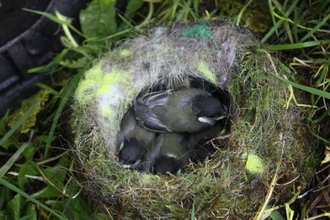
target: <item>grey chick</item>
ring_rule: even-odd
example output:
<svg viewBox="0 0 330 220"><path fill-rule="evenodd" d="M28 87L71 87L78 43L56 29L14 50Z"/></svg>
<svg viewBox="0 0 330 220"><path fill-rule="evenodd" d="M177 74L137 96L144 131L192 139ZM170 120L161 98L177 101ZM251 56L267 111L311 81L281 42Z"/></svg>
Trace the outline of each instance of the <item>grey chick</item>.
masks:
<svg viewBox="0 0 330 220"><path fill-rule="evenodd" d="M121 127L117 139L119 150L119 154L118 154L120 166L135 168L139 166L141 162L142 157L148 152L151 142L155 139L155 133L144 129L138 126L138 122L136 121L133 109L130 109L125 115L121 123Z"/></svg>
<svg viewBox="0 0 330 220"><path fill-rule="evenodd" d="M188 143L190 149L193 149L194 153L192 159L196 161L202 161L206 159L206 157L211 156L216 150L215 146L210 142L207 142L217 137L222 133L226 132L228 129L228 127L226 123L222 121L219 121L212 127L205 131L197 133L192 134L191 133L189 138Z"/></svg>
<svg viewBox="0 0 330 220"><path fill-rule="evenodd" d="M154 140L150 154L147 154L147 159L149 167L151 172L164 174L169 173L175 174L180 173L183 166L189 163L189 159L192 154L192 150L188 148L188 140L187 135L180 134L176 133L162 133Z"/></svg>
<svg viewBox="0 0 330 220"><path fill-rule="evenodd" d="M211 127L219 120L228 116L227 109L220 101L209 93L201 89L191 88L183 88L175 91L171 90L151 92L152 93L141 94L137 97L134 103L134 108L137 120L139 121L140 126L151 131L162 132L171 132L184 133L182 132L194 133L204 131Z"/></svg>

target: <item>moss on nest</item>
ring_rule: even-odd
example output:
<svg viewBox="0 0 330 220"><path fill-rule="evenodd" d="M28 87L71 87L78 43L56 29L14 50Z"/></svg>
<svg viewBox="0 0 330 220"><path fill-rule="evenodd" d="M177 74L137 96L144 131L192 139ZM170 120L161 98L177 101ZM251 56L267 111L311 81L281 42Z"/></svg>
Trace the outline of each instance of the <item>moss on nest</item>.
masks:
<svg viewBox="0 0 330 220"><path fill-rule="evenodd" d="M84 176L83 184L89 197L97 206L113 216L138 219L162 218L187 219L191 214L193 203L195 204L195 216L200 219L229 217L235 219L247 219L252 217L263 203L271 181L276 172L279 176L281 183L290 183L277 186L269 204L276 204L275 197L280 197L285 203L297 186L304 186L311 173L312 166L305 166L305 161L314 157L309 144L309 135L302 119L301 110L291 103L288 108L284 107L290 95L288 86L276 78L273 74L284 74L280 67L275 70L272 64L276 63L262 48L249 31L232 26L225 21L210 21L206 22L177 23L171 28L157 28L151 36L138 36L125 42L99 60L85 75L76 91L73 109L72 128L75 134L74 156L80 166L79 170ZM186 172L180 175L158 176L121 168L116 159L117 148L116 137L122 117L131 105L133 100L141 90L160 80L168 79L170 88L173 81L184 85L188 76L195 76L209 81L219 88L227 90L231 95L231 106L232 124L230 133L219 137L227 147L220 147L211 158L199 163L191 163L186 166ZM258 158L264 166L261 171L253 172L246 165L246 159L241 155L253 155L254 159ZM203 32L184 34L186 29L198 31L202 28ZM276 165L278 161L282 162L279 169ZM204 33L208 35L200 37Z"/></svg>

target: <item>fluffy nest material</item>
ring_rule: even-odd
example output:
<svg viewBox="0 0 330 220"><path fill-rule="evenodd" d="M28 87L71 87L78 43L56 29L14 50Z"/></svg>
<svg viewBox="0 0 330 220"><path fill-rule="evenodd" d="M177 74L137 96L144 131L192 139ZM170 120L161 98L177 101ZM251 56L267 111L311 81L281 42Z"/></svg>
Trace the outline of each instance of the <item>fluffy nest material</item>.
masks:
<svg viewBox="0 0 330 220"><path fill-rule="evenodd" d="M284 72L276 60L264 50L250 31L238 28L225 21L197 21L188 23L177 22L171 28L157 27L150 33L121 42L112 50L96 61L94 66L85 73L74 95L72 129L75 135L75 142L72 152L79 165L76 169L83 174L81 182L89 199L95 206L114 218L135 219L152 219L157 218L186 219L190 217L192 212L199 219L214 219L218 218L247 219L253 217L264 203L267 193L274 189L267 203L271 205L281 204L288 201L297 187L304 187L312 172L314 155L310 144L308 131L302 119L302 112L290 99L292 94L289 86L278 79L276 75L284 76ZM187 172L179 175L155 175L122 168L118 165L116 136L123 116L131 106L134 99L141 91L162 80L184 85L190 76L197 77L210 82L217 87L227 91L231 94L230 111L232 123L230 132L217 138L227 145L218 149L211 158L199 163L191 163L185 167ZM270 183L277 176L275 190Z"/></svg>

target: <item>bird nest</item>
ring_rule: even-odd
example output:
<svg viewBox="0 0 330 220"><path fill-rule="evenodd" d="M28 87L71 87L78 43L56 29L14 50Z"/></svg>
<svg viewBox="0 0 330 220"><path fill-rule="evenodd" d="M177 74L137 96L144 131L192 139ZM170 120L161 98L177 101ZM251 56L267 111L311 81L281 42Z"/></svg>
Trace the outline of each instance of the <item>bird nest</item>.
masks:
<svg viewBox="0 0 330 220"><path fill-rule="evenodd" d="M251 32L234 26L225 21L176 22L171 28L156 28L150 33L122 42L112 50L99 59L91 69L87 71L81 80L74 96L72 124L75 141L72 152L79 165L76 170L83 174L82 184L90 201L105 212L116 218L150 219L155 218L187 219L192 213L199 219L228 218L237 219L247 219L252 217L264 203L267 192L271 197L266 201L271 205L280 204L289 200L292 194L299 186L304 187L312 172L312 165L307 161L313 161L314 156L310 144L308 131L302 119L302 111L289 101L292 94L289 86L278 79L276 75L285 76L277 60L264 50ZM119 165L117 156L118 148L116 141L122 119L139 93L160 81L185 85L191 76L208 82L229 94L229 108L231 124L230 131L221 135L216 138L221 145L211 157L199 162L192 162L185 166L185 172L179 175L159 175L123 168ZM276 176L277 185L271 184Z"/></svg>

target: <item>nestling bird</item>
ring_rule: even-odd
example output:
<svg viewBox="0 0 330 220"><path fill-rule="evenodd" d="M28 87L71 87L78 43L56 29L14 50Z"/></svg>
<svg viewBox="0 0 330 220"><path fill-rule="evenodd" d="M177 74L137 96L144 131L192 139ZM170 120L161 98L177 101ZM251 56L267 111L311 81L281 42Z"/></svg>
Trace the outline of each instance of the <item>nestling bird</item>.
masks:
<svg viewBox="0 0 330 220"><path fill-rule="evenodd" d="M155 174L159 173L164 175L169 173L174 174L180 174L183 165L181 161L171 156L163 155L162 154L160 158L158 158L158 159L153 166L153 171Z"/></svg>
<svg viewBox="0 0 330 220"><path fill-rule="evenodd" d="M158 91L147 93L143 93L138 96L134 102L134 108L137 120L139 121L139 125L144 128L152 131L161 132L175 132L180 133L184 132L193 133L206 130L214 125L219 120L228 116L226 107L216 98L209 93L201 89L193 88L182 88L176 91L172 90Z"/></svg>
<svg viewBox="0 0 330 220"><path fill-rule="evenodd" d="M151 172L156 173L166 174L168 172L174 174L180 173L183 166L189 163L189 159L192 154L192 150L188 148L188 139L187 135L175 133L162 133L153 141L151 149L150 154L146 154L151 170Z"/></svg>
<svg viewBox="0 0 330 220"><path fill-rule="evenodd" d="M153 132L144 129L138 126L138 124L135 118L133 109L130 109L126 114L121 122L121 126L120 131L118 134L117 140L119 148L119 153L118 155L119 159L119 163L125 167L137 168L141 163L141 159L149 149L150 144L154 139L156 134Z"/></svg>
<svg viewBox="0 0 330 220"><path fill-rule="evenodd" d="M211 143L206 143L214 138L218 137L221 133L226 131L226 128L227 124L222 121L218 121L214 126L207 130L202 132L191 134L190 135L188 143L189 147L194 150L193 158L191 159L198 161L202 161L206 159L206 157L211 156L216 150L215 146Z"/></svg>

